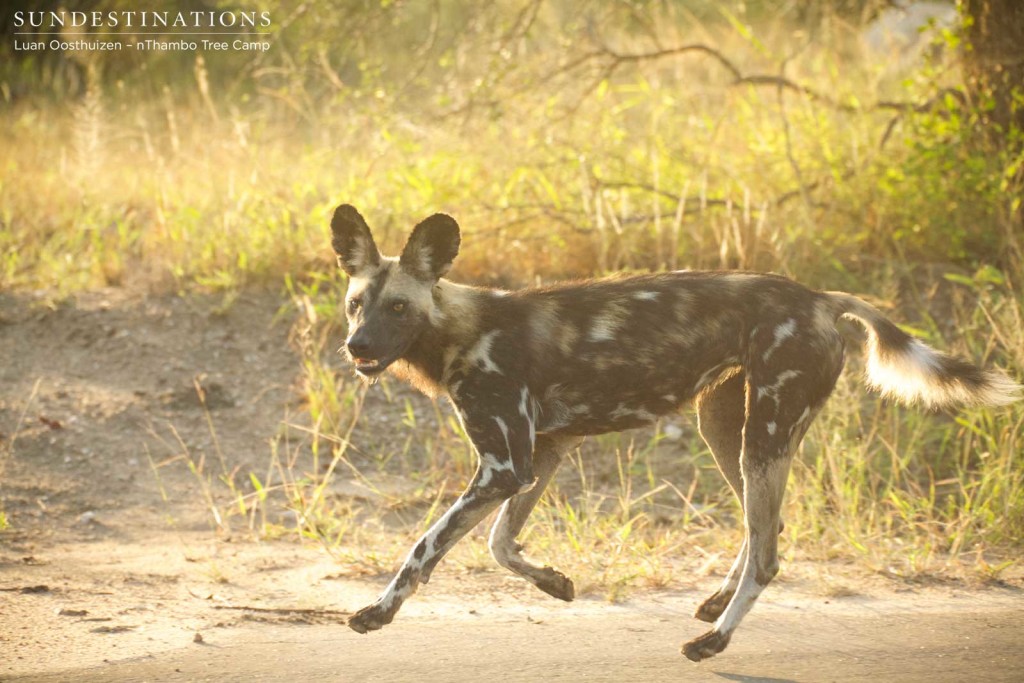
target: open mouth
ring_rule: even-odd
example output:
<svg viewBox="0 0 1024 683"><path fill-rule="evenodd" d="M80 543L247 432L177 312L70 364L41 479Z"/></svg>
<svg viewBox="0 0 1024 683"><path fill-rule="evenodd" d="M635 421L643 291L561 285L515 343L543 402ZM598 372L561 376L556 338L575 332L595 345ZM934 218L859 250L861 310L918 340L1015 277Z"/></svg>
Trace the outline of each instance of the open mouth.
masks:
<svg viewBox="0 0 1024 683"><path fill-rule="evenodd" d="M370 376L378 375L386 369L388 364L387 362L379 359L352 358L357 372L363 375Z"/></svg>

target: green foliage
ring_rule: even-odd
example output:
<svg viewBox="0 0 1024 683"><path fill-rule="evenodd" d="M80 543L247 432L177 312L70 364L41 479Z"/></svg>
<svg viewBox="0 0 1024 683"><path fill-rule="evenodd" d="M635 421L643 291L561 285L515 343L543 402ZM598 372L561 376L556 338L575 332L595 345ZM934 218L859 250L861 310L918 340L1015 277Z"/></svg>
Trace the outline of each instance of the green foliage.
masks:
<svg viewBox="0 0 1024 683"><path fill-rule="evenodd" d="M915 259L948 260L968 263L992 259L1005 262L997 256L1020 240L1020 196L1024 186L1024 177L1020 173L1024 144L1024 132L1013 129L995 146L980 133L980 112L965 108L959 100L948 95L935 108L907 116L900 155L877 169L879 198L892 228L890 235L893 244L905 255Z"/></svg>

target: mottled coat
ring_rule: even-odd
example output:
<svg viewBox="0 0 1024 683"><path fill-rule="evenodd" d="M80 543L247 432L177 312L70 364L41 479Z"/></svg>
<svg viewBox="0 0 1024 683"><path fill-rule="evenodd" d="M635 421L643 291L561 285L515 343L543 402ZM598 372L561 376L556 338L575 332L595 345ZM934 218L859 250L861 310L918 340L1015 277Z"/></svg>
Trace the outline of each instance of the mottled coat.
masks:
<svg viewBox="0 0 1024 683"><path fill-rule="evenodd" d="M585 436L641 426L695 403L700 429L722 471L743 504L746 533L743 547L721 589L699 607L696 617L714 623L714 629L683 646L685 655L696 661L723 650L737 625L778 569L776 545L783 492L792 454L831 392L844 362L844 342L835 325L840 316L856 319L867 329L868 384L902 401L936 407L969 403L998 405L1015 399L1020 388L999 372L984 370L933 350L902 332L871 306L849 294L816 292L783 277L751 273L679 272L583 281L510 292L465 286L442 279L459 250L459 231L454 219L438 213L417 225L399 259L381 257L363 218L352 206L342 205L332 219L333 246L350 280L346 303L350 333L345 346L360 375L372 379L388 369L432 396L448 396L479 456L479 468L465 492L416 544L379 600L352 616L348 625L362 633L390 623L400 606L454 543L499 505L503 505L489 542L496 560L557 598L572 600L573 582L556 570L527 561L515 539L565 453Z"/></svg>

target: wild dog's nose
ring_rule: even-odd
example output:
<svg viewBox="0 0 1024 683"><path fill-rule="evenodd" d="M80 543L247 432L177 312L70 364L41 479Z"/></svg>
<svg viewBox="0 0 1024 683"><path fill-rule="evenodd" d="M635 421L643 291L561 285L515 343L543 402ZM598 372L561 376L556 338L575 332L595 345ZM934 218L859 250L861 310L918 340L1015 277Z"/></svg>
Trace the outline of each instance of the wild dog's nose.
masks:
<svg viewBox="0 0 1024 683"><path fill-rule="evenodd" d="M370 345L366 339L354 334L346 343L350 355L354 358L365 358L369 355Z"/></svg>

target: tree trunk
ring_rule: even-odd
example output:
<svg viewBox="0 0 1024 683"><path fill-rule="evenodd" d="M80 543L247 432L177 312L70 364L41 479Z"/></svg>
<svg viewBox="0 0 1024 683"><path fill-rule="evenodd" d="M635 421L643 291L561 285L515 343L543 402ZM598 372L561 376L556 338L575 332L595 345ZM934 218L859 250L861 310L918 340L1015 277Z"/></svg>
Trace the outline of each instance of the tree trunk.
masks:
<svg viewBox="0 0 1024 683"><path fill-rule="evenodd" d="M995 134L1006 133L1012 125L1024 132L1024 0L960 0L960 9L966 25L963 64L969 94L977 105L991 101L991 109L987 111L985 123L989 129L993 123L1000 128ZM1018 101L1014 103L1015 91Z"/></svg>

